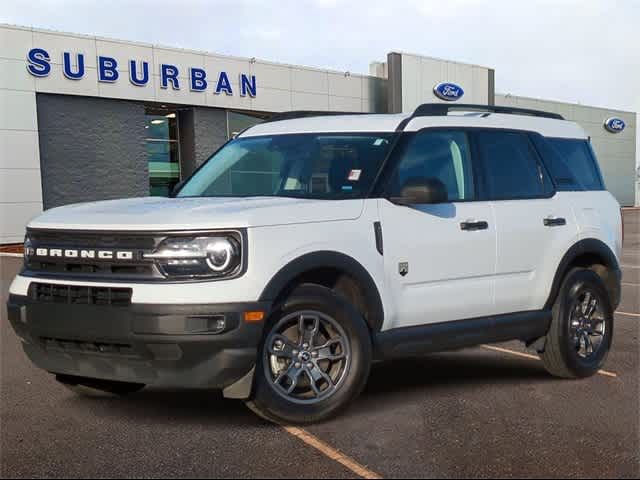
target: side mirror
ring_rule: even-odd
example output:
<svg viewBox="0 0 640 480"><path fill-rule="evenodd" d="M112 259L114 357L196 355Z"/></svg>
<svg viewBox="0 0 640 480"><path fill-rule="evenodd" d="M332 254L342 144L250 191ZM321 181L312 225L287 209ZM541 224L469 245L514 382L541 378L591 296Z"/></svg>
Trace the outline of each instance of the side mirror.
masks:
<svg viewBox="0 0 640 480"><path fill-rule="evenodd" d="M390 199L395 203L402 205L431 204L448 203L448 194L446 185L437 178L431 177L429 178L415 178L407 180L402 188L400 197Z"/></svg>

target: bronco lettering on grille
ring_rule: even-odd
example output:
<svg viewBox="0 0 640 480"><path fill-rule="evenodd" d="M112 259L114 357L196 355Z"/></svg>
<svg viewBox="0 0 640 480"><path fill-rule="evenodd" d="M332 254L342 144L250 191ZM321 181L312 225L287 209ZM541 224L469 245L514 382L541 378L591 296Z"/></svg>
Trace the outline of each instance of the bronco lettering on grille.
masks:
<svg viewBox="0 0 640 480"><path fill-rule="evenodd" d="M94 249L70 249L48 248L43 247L33 248L30 247L25 249L25 256L30 257L48 258L87 259L111 260L130 261L134 259L134 251L121 251Z"/></svg>

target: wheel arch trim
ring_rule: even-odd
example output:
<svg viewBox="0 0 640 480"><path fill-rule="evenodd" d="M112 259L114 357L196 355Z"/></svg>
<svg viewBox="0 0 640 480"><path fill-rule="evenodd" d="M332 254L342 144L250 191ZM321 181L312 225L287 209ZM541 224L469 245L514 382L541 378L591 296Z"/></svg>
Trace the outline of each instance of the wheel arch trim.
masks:
<svg viewBox="0 0 640 480"><path fill-rule="evenodd" d="M260 296L260 301L274 301L294 279L306 272L319 268L332 268L342 271L353 278L362 288L362 293L369 308L370 315L366 320L370 327L375 332L380 331L384 322L384 309L381 295L377 286L370 273L363 267L361 263L352 257L343 253L328 250L308 253L293 259L278 271L269 281Z"/></svg>
<svg viewBox="0 0 640 480"><path fill-rule="evenodd" d="M609 246L601 240L593 238L588 238L580 240L571 246L562 258L556 270L550 292L544 307L546 309L550 309L553 305L558 294L563 280L570 269L573 262L579 257L586 254L593 254L603 259L604 265L616 275L615 285L606 285L611 297L612 304L616 309L620 299L620 290L621 272L618 260ZM612 286L614 287L612 292Z"/></svg>

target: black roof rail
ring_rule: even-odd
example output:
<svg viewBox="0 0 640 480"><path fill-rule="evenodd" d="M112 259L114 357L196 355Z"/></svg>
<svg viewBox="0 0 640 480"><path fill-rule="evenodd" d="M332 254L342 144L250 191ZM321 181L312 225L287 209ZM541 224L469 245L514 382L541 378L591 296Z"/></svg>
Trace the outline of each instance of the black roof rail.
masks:
<svg viewBox="0 0 640 480"><path fill-rule="evenodd" d="M565 120L562 115L555 113L523 108L506 106L466 104L448 104L439 103L435 104L423 104L417 107L411 118L427 116L446 116L450 111L455 110L484 112L531 116L561 120Z"/></svg>
<svg viewBox="0 0 640 480"><path fill-rule="evenodd" d="M357 112L335 111L313 111L301 110L299 111L290 111L275 113L265 120L263 123L285 120L313 117L326 116L349 115L361 115L367 112Z"/></svg>

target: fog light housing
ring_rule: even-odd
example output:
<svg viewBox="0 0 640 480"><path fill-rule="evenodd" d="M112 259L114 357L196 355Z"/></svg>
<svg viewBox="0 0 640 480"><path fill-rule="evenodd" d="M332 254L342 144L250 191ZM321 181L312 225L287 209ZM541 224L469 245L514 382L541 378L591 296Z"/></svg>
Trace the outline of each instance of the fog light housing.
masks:
<svg viewBox="0 0 640 480"><path fill-rule="evenodd" d="M219 334L228 330L229 324L224 314L214 314L212 315L195 315L187 317L186 330L189 334Z"/></svg>

